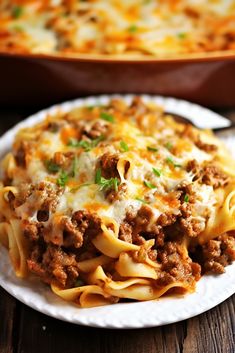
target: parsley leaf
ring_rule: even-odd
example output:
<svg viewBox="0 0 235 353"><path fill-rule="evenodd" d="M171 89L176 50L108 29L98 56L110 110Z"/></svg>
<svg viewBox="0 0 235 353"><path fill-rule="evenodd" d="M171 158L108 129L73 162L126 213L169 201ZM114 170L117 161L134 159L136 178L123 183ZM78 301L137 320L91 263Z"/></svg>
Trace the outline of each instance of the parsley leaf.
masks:
<svg viewBox="0 0 235 353"><path fill-rule="evenodd" d="M132 33L136 33L138 29L138 27L134 24L132 25L128 28L128 32Z"/></svg>
<svg viewBox="0 0 235 353"><path fill-rule="evenodd" d="M158 152L158 148L150 147L152 146L147 146L147 150L149 151Z"/></svg>
<svg viewBox="0 0 235 353"><path fill-rule="evenodd" d="M143 203L144 204L148 204L148 202L143 199L136 197L135 199L138 201Z"/></svg>
<svg viewBox="0 0 235 353"><path fill-rule="evenodd" d="M12 9L12 17L16 19L18 19L22 15L24 10L22 6L14 6Z"/></svg>
<svg viewBox="0 0 235 353"><path fill-rule="evenodd" d="M176 167L180 168L183 167L179 164L176 164L173 159L172 157L167 157L166 160L167 163L173 165L176 169Z"/></svg>
<svg viewBox="0 0 235 353"><path fill-rule="evenodd" d="M58 179L57 180L57 185L62 187L66 187L65 186L68 181L68 176L67 172L66 172L62 170L59 175Z"/></svg>
<svg viewBox="0 0 235 353"><path fill-rule="evenodd" d="M169 151L170 150L174 147L173 146L171 142L167 142L165 145L165 149L166 147Z"/></svg>
<svg viewBox="0 0 235 353"><path fill-rule="evenodd" d="M120 148L122 152L126 152L129 151L129 148L127 144L125 143L127 142L121 141L120 144Z"/></svg>
<svg viewBox="0 0 235 353"><path fill-rule="evenodd" d="M76 177L77 176L78 166L78 159L76 155L75 156L72 163L72 168L71 175L72 177Z"/></svg>
<svg viewBox="0 0 235 353"><path fill-rule="evenodd" d="M181 32L177 34L177 37L180 39L185 39L187 35L186 33L182 32Z"/></svg>
<svg viewBox="0 0 235 353"><path fill-rule="evenodd" d="M184 202L189 202L189 195L187 194L185 194L184 198Z"/></svg>
<svg viewBox="0 0 235 353"><path fill-rule="evenodd" d="M147 181L144 181L144 185L149 188L152 189L156 188L156 186L151 183Z"/></svg>
<svg viewBox="0 0 235 353"><path fill-rule="evenodd" d="M157 176L160 177L162 172L158 169L156 168L152 168L153 173Z"/></svg>
<svg viewBox="0 0 235 353"><path fill-rule="evenodd" d="M45 166L50 173L56 173L60 171L60 166L56 164L56 163L51 160L47 160L43 163L45 163Z"/></svg>
<svg viewBox="0 0 235 353"><path fill-rule="evenodd" d="M94 148L103 140L104 140L104 136L102 134L101 136L95 139L90 141L86 140L81 140L79 141L75 139L70 139L68 143L68 146L78 148L82 148L86 151L84 152L89 152L90 150Z"/></svg>
<svg viewBox="0 0 235 353"><path fill-rule="evenodd" d="M95 183L100 186L100 190L104 190L113 189L117 192L118 190L118 186L120 182L119 182L118 178L114 177L116 178L105 179L107 178L102 177L101 172L101 168L97 169L95 176Z"/></svg>
<svg viewBox="0 0 235 353"><path fill-rule="evenodd" d="M115 121L114 117L112 115L105 112L101 112L100 114L100 118L109 122L114 123Z"/></svg>

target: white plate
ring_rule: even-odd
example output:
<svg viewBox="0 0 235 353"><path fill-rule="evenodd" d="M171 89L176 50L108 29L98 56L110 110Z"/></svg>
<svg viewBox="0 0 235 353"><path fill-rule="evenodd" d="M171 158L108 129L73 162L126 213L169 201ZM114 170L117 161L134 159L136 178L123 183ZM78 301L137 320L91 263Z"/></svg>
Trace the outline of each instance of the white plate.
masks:
<svg viewBox="0 0 235 353"><path fill-rule="evenodd" d="M157 326L171 323L186 319L202 313L210 309L225 300L235 292L235 263L227 267L224 274L216 276L205 276L197 283L197 289L195 293L182 296L161 298L157 300L145 302L126 303L122 303L100 307L85 309L79 308L73 304L63 301L52 293L48 287L39 282L17 279L14 273L6 250L0 245L0 285L8 292L19 300L32 308L55 318L82 325L110 328L139 328ZM226 126L227 120L215 113L199 106L185 101L168 98L143 96L145 100L152 100L166 107L166 110L195 118L200 126L207 128L211 126ZM41 120L49 113L53 114L59 109L63 111L67 111L74 107L83 105L104 104L109 101L110 96L102 96L98 97L91 97L61 104L40 112L34 115L17 125L0 138L0 157L7 152L11 145L15 134L19 128L32 125ZM228 133L223 139L235 156L235 137ZM130 101L132 96L127 94L123 99Z"/></svg>

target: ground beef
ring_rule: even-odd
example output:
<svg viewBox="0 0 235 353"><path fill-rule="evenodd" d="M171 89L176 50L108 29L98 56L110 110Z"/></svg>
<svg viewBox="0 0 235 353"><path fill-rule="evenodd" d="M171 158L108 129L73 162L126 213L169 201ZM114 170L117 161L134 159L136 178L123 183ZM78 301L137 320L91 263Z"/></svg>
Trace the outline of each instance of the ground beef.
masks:
<svg viewBox="0 0 235 353"><path fill-rule="evenodd" d="M88 242L92 242L91 241L95 235L96 236L101 230L101 221L99 217L95 214L84 210L79 210L74 213L71 218L67 216L62 217L59 226L60 231L62 231L62 237L58 237L57 233L53 234L52 232L45 232L44 240L51 243L62 246L66 248L70 248L79 249Z"/></svg>
<svg viewBox="0 0 235 353"><path fill-rule="evenodd" d="M212 144L204 143L199 137L198 139L195 143L195 144L199 149L203 150L208 153L212 152L216 152L218 149L218 147L216 145Z"/></svg>
<svg viewBox="0 0 235 353"><path fill-rule="evenodd" d="M194 179L192 180L195 180L199 179L200 175L201 169L198 162L194 159L192 160L190 160L187 164L186 168L187 172L192 172L194 175Z"/></svg>
<svg viewBox="0 0 235 353"><path fill-rule="evenodd" d="M119 178L119 174L117 169L117 165L119 158L118 154L112 154L108 152L102 156L98 162L98 168L101 168L102 176L107 179L113 178L115 177Z"/></svg>
<svg viewBox="0 0 235 353"><path fill-rule="evenodd" d="M169 284L176 281L184 281L182 282L188 281L199 280L201 272L201 267L197 264L192 262L190 258L185 258L184 252L179 244L175 242L166 242L162 248L158 250L157 260L162 264L162 272L160 276L156 281L156 285L161 287Z"/></svg>
<svg viewBox="0 0 235 353"><path fill-rule="evenodd" d="M200 167L196 160L193 160L188 162L187 166L187 170L188 172L192 171L194 174L194 181L197 180L204 184L213 186L214 189L221 187L225 185L229 182L229 176L224 173L220 168L214 165L207 165L203 167Z"/></svg>
<svg viewBox="0 0 235 353"><path fill-rule="evenodd" d="M42 233L42 227L41 223L35 222L31 222L27 220L23 220L22 223L22 227L23 233L26 238L32 242L35 241L39 240L39 238Z"/></svg>
<svg viewBox="0 0 235 353"><path fill-rule="evenodd" d="M22 228L24 236L29 240L30 248L28 262L29 270L38 275L47 283L56 283L63 287L69 287L73 285L78 276L77 262L97 256L97 250L91 242L94 236L96 236L101 230L101 222L98 216L81 210L74 213L71 218L67 217L63 217L59 226L62 231L63 237L59 242L58 239L58 235L52 233L50 227L45 227L42 222L30 222L26 220L22 222Z"/></svg>
<svg viewBox="0 0 235 353"><path fill-rule="evenodd" d="M73 152L65 152L67 153L59 152L55 152L55 153L51 161L59 167L60 167L64 170L68 170L71 169L72 165L73 162L75 157L75 153Z"/></svg>
<svg viewBox="0 0 235 353"><path fill-rule="evenodd" d="M200 220L190 217L185 219L184 218L180 218L179 223L180 230L184 236L185 235L191 237L196 237L202 232L203 228L201 223Z"/></svg>
<svg viewBox="0 0 235 353"><path fill-rule="evenodd" d="M215 189L219 187L221 187L225 185L229 182L229 176L224 173L218 167L211 165L212 166L207 166L203 169L202 182L203 183L207 185L211 185Z"/></svg>
<svg viewBox="0 0 235 353"><path fill-rule="evenodd" d="M118 190L116 192L114 189L110 189L105 192L105 198L111 203L120 200L124 199L127 191L127 187L126 183L123 183L118 186Z"/></svg>
<svg viewBox="0 0 235 353"><path fill-rule="evenodd" d="M108 124L105 123L100 121L97 121L88 129L86 126L82 132L82 135L84 135L91 139L94 139L98 138L102 136L106 136L108 132L108 128L109 128Z"/></svg>
<svg viewBox="0 0 235 353"><path fill-rule="evenodd" d="M194 252L193 256L198 260L202 266L204 272L211 272L219 274L224 272L224 268L235 260L235 234L232 235L227 233L220 236L216 240L211 240L207 243L202 246L198 246Z"/></svg>
<svg viewBox="0 0 235 353"><path fill-rule="evenodd" d="M125 222L124 222L120 225L119 232L119 239L129 243L132 243L133 228L132 227L129 223Z"/></svg>
<svg viewBox="0 0 235 353"><path fill-rule="evenodd" d="M74 286L75 282L79 275L75 254L67 253L57 246L50 244L44 249L41 245L36 245L33 250L30 257L27 261L28 267L30 271L38 276L45 282L50 284L52 283L64 287L70 287Z"/></svg>
<svg viewBox="0 0 235 353"><path fill-rule="evenodd" d="M17 149L15 153L15 160L18 166L23 167L21 168L26 168L26 156L29 151L29 146L28 142L24 141L23 140Z"/></svg>

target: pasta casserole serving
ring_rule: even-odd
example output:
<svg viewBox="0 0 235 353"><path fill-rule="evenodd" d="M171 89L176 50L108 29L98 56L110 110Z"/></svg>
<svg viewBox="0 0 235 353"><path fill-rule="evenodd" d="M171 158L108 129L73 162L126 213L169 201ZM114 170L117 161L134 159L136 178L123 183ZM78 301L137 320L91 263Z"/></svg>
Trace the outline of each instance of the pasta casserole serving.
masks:
<svg viewBox="0 0 235 353"><path fill-rule="evenodd" d="M36 125L22 129L16 135L12 150L2 161L2 180L0 188L0 241L8 250L17 277L37 277L50 286L53 292L65 300L75 302L83 308L113 303L123 300L152 300L167 294L175 295L193 292L200 277L208 273L221 274L235 258L235 163L220 140L209 131L201 131L187 124L178 123L160 107L136 96L130 103L118 98L112 98L108 104L76 107L68 112L58 111Z"/></svg>
<svg viewBox="0 0 235 353"><path fill-rule="evenodd" d="M0 5L0 52L15 53L60 55L65 56L97 55L130 57L137 56L171 57L175 55L224 51L235 51L235 4L234 0L110 0L33 0L1 0Z"/></svg>

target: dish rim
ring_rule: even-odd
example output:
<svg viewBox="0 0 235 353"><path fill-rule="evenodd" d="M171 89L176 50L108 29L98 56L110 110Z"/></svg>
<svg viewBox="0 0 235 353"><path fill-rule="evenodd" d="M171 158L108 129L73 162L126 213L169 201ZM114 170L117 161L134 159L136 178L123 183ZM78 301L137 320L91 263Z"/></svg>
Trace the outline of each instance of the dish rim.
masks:
<svg viewBox="0 0 235 353"><path fill-rule="evenodd" d="M43 60L59 62L95 63L124 64L146 64L150 63L155 64L170 64L208 62L226 61L227 62L235 61L235 50L228 50L224 51L220 51L208 52L197 53L181 54L170 56L157 57L153 55L149 56L140 55L132 56L125 56L98 54L64 54L53 54L14 52L0 51L0 58L7 58L39 60Z"/></svg>

